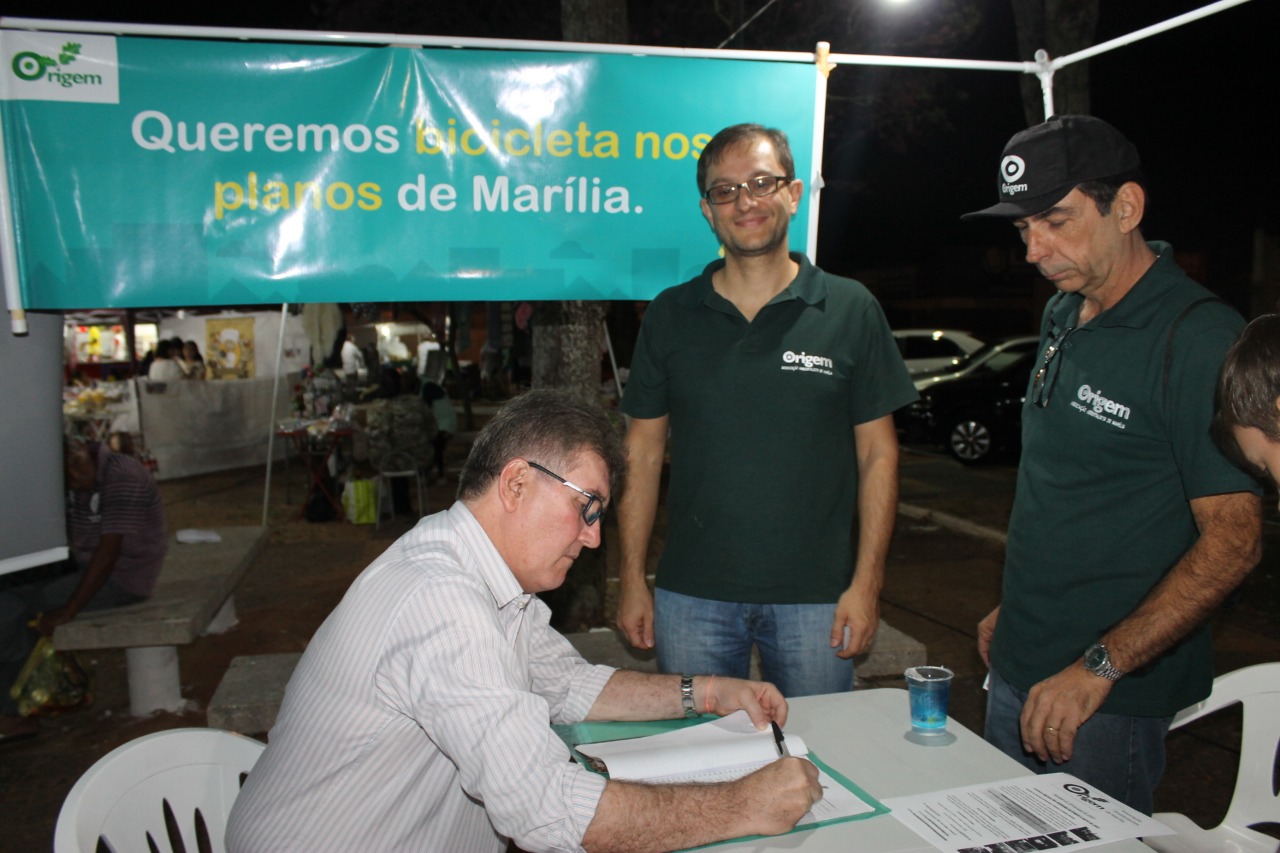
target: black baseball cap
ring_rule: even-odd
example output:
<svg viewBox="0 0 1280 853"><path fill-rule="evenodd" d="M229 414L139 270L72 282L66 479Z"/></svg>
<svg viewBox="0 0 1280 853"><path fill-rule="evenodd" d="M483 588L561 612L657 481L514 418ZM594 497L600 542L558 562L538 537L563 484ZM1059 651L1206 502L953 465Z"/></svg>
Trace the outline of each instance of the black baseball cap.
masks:
<svg viewBox="0 0 1280 853"><path fill-rule="evenodd" d="M1048 121L1019 132L1005 146L999 168L998 182L999 204L960 216L962 220L984 217L1018 219L1039 213L1051 207L1082 183L1134 172L1141 167L1137 149L1119 131L1103 120L1088 116L1065 115L1051 117Z"/></svg>

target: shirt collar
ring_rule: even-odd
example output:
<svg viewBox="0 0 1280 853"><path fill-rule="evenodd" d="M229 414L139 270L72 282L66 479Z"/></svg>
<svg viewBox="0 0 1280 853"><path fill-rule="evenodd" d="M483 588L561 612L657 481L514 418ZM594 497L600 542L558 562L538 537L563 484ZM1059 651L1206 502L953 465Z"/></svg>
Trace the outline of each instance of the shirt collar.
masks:
<svg viewBox="0 0 1280 853"><path fill-rule="evenodd" d="M798 299L814 306L827 297L827 287L824 274L810 262L805 254L791 251L788 256L800 266L796 277L767 304L770 305L794 299ZM707 265L701 275L694 279L691 286L681 298L688 305L702 304L714 308L728 301L715 292L712 282L712 275L725 266L725 260L721 257Z"/></svg>
<svg viewBox="0 0 1280 853"><path fill-rule="evenodd" d="M513 603L523 608L534 595L524 591L481 525L462 501L457 501L446 511L461 540L474 559L473 563L477 574L490 591L499 610Z"/></svg>

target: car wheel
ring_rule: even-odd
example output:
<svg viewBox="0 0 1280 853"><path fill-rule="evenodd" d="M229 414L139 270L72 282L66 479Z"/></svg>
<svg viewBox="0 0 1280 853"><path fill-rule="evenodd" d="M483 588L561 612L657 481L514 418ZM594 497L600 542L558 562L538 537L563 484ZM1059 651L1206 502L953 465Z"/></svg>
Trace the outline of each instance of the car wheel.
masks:
<svg viewBox="0 0 1280 853"><path fill-rule="evenodd" d="M967 416L956 421L947 434L947 448L956 458L965 463L976 463L986 458L990 453L994 445L994 439L991 431L982 419Z"/></svg>

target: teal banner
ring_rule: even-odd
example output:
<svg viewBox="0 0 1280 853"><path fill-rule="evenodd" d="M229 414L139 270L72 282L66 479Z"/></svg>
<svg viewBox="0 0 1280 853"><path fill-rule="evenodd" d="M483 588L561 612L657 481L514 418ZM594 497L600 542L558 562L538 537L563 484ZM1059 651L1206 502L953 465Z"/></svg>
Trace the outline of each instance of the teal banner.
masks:
<svg viewBox="0 0 1280 853"><path fill-rule="evenodd" d="M700 213L695 171L698 154L717 129L746 120L778 127L788 132L807 200L791 229L792 249L808 247L818 73L813 64L635 55L331 45L110 36L7 30L0 33L4 144L22 293L29 309L56 309L304 302L550 299L646 299L702 269L719 247Z"/></svg>

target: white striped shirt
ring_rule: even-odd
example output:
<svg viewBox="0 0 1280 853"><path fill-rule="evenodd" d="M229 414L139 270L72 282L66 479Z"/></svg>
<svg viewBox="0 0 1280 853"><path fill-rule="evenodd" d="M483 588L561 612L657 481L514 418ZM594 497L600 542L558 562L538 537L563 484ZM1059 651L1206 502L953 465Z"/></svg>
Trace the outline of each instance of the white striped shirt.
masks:
<svg viewBox="0 0 1280 853"><path fill-rule="evenodd" d="M229 851L409 850L469 853L504 850L509 836L527 851L577 851L603 791L605 780L568 761L570 755L549 724L582 721L614 669L589 665L549 623L550 610L534 596L524 593L477 521L463 504L424 519L365 570L319 629L292 677L268 746L235 802L226 834Z"/></svg>

